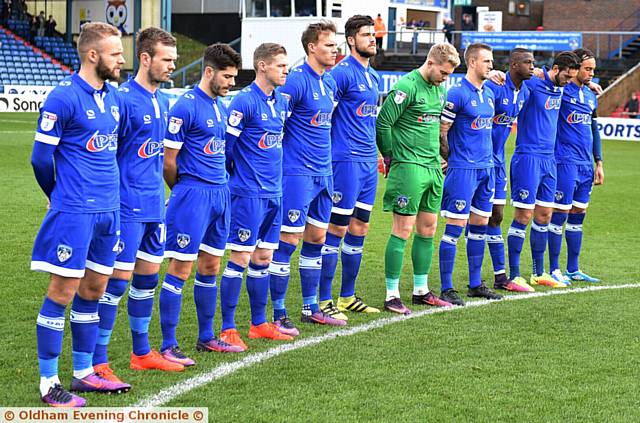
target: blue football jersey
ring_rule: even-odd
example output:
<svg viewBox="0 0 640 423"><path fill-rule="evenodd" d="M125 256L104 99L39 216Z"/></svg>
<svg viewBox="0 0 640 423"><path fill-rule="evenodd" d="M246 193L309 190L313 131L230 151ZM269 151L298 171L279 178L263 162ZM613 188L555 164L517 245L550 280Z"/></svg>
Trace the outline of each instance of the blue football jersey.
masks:
<svg viewBox="0 0 640 423"><path fill-rule="evenodd" d="M493 167L492 125L494 114L494 95L490 88L483 86L480 90L464 77L461 82L449 90L447 94L447 101L441 117L443 121L453 123L448 132L449 155L448 160L448 168L480 169Z"/></svg>
<svg viewBox="0 0 640 423"><path fill-rule="evenodd" d="M158 90L154 93L148 91L131 78L118 89L122 105L117 157L120 173L120 183L121 221L162 221L164 216L163 158L164 154L163 142L167 126L168 110L168 98Z"/></svg>
<svg viewBox="0 0 640 423"><path fill-rule="evenodd" d="M96 90L85 81L76 73L60 82L48 96L41 109L35 136L35 141L57 146L54 153L55 169L55 184L50 200L52 210L74 213L92 213L118 210L120 206L119 193L119 175L116 157L120 116L120 99L115 88L106 83L102 90Z"/></svg>
<svg viewBox="0 0 640 423"><path fill-rule="evenodd" d="M548 75L547 70L543 68L544 80L534 76L526 82L530 94L518 116L518 127L515 152L549 156L553 155L562 94L562 88L555 85Z"/></svg>
<svg viewBox="0 0 640 423"><path fill-rule="evenodd" d="M563 93L557 132L557 141L555 145L555 155L557 163L569 163L585 165L590 165L593 161L593 148L592 117L598 105L596 95L586 86L580 87L571 81L564 89Z"/></svg>
<svg viewBox="0 0 640 423"><path fill-rule="evenodd" d="M288 114L288 99L280 93L275 92L269 97L254 82L234 97L229 107L227 131L228 152L233 162L233 169L230 176L229 187L232 194L259 198L280 197L282 193L282 149L283 127Z"/></svg>
<svg viewBox="0 0 640 423"><path fill-rule="evenodd" d="M512 128L513 124L516 119L529 95L529 91L524 80L521 84L520 89L516 89L507 71L506 78L506 83L503 85L499 85L489 80L484 83L488 87L493 91L494 95L495 114L493 120L492 136L494 164L497 166L505 163L505 156L504 147Z"/></svg>
<svg viewBox="0 0 640 423"><path fill-rule="evenodd" d="M328 72L320 76L306 63L292 70L288 76L285 85L277 90L289 98L290 109L291 113L285 124L283 140L283 169L284 175L297 175L328 176L332 175L331 156L331 126L335 92L335 82Z"/></svg>
<svg viewBox="0 0 640 423"><path fill-rule="evenodd" d="M331 75L335 81L336 85L335 99L338 103L333 113L331 134L332 144L332 156L334 161L377 162L378 155L376 145L376 125L379 75L371 66L365 67L352 56L350 56L343 60L331 71Z"/></svg>
<svg viewBox="0 0 640 423"><path fill-rule="evenodd" d="M164 142L164 147L181 150L177 157L178 177L180 183L196 183L223 184L227 183L228 177L225 166L225 138L227 115L226 109L217 98L212 98L197 87L185 93L169 111L169 120Z"/></svg>

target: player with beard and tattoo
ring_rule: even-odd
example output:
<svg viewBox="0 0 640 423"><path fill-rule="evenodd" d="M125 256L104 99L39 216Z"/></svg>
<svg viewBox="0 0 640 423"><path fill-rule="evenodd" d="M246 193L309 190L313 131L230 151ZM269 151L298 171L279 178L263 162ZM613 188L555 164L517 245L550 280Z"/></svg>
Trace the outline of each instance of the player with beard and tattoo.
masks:
<svg viewBox="0 0 640 423"><path fill-rule="evenodd" d="M199 84L180 98L171 110L165 140L164 179L172 190L166 214L167 233L165 254L170 260L160 294L160 320L163 337L161 352L165 359L190 367L196 362L182 354L176 338L176 329L179 322L183 285L191 274L193 262L197 260L197 269L194 285L194 296L200 333L195 347L199 351L240 352L241 348L226 343L216 338L213 331L213 320L216 306L217 290L216 279L227 240L230 223L230 197L227 172L225 168L225 139L227 116L226 109L220 102L219 97L224 97L234 85L241 61L240 55L227 45L218 43L208 46L204 54L204 70Z"/></svg>
<svg viewBox="0 0 640 423"><path fill-rule="evenodd" d="M32 162L37 182L50 201L50 205L34 244L31 269L50 273L50 282L47 294L36 322L37 347L40 371L40 388L42 401L54 407L83 407L86 400L63 389L58 377L58 361L62 348L66 306L73 300L70 316L73 359L73 377L70 390L82 392L126 392L131 387L126 383L109 381L93 371L92 362L98 331L98 302L104 291L113 269L120 230L119 211L119 175L116 156L121 105L115 90L106 80L118 81L124 60L120 32L114 27L104 23L88 23L83 26L77 43L81 64L79 72L63 80L48 96L42 108L36 131Z"/></svg>
<svg viewBox="0 0 640 423"><path fill-rule="evenodd" d="M336 83L335 100L337 104L333 114L331 131L334 191L332 196L333 204L327 235L322 251L322 268L319 292L320 307L324 313L338 319L347 320L344 311L364 313L378 313L379 309L366 305L355 293L355 285L361 262L365 237L368 231L370 215L375 199L377 183L377 159L375 123L376 124L379 75L370 65L369 61L376 53L374 22L370 16L354 15L345 23L345 35L352 54L339 63L330 73ZM336 308L332 299L332 282L335 274L340 246L344 238L341 252L342 268L342 284Z"/></svg>
<svg viewBox="0 0 640 423"><path fill-rule="evenodd" d="M166 130L169 104L167 97L158 90L159 84L168 81L177 59L176 40L167 32L161 29L150 27L137 34L136 47L140 66L135 77L122 85L118 90L121 95L122 103L117 158L120 171L120 207L121 232L114 272L100 301L98 312L100 318L98 339L93 358L94 371L109 380L119 381L110 367L107 356L107 348L115 322L118 305L127 288L129 279L133 276L128 297L128 311L133 343L130 367L137 370L154 369L169 371L180 371L184 369L184 365L166 360L156 351L149 348L148 329L152 314L154 294L158 281L158 274L164 255L164 185L162 177L163 161L163 142Z"/></svg>

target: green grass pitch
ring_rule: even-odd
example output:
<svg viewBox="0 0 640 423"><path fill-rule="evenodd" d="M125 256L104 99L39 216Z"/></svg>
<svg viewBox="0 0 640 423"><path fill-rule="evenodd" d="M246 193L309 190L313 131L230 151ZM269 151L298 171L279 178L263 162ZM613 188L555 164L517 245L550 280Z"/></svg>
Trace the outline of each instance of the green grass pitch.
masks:
<svg viewBox="0 0 640 423"><path fill-rule="evenodd" d="M164 405L208 407L210 421L506 421L529 422L640 421L640 350L639 289L619 289L497 303L424 316L293 351L249 367L177 397ZM33 176L30 163L36 114L0 114L0 162L4 180L0 185L1 216L0 223L0 329L2 345L0 406L40 406L34 322L46 291L49 276L28 270L32 244L47 207ZM581 268L603 279L602 285L640 283L640 263L638 206L640 197L640 143L604 141L605 185L594 189L585 227ZM130 338L124 300L121 304L110 348L111 367L134 387L127 395L87 395L89 406L128 406L197 375L275 346L271 341L248 341L250 351L240 355L202 354L194 352L197 326L191 279L186 284L178 336L182 349L197 360L198 365L181 374L142 373L129 370ZM380 212L384 183L381 179L356 291L371 305L381 306L384 298L383 254L391 223L391 215ZM287 306L296 322L301 302L296 259L293 263ZM60 369L61 380L67 385L71 377L70 329L67 323ZM466 292L466 263L464 243L460 243L454 279L457 290ZM248 302L243 288L236 320L246 342L249 323ZM405 301L411 298L411 265L408 245L400 288ZM303 339L340 329L300 325ZM384 314L364 316L349 314L351 328L390 315ZM157 304L150 331L152 346L160 345ZM435 256L429 286L439 293L438 261ZM530 250L526 241L521 265L525 273L530 269ZM482 277L492 283L492 269L487 251ZM512 207L505 208L504 233L511 219ZM336 297L341 283L337 277L333 289ZM444 226L441 219L436 244ZM214 324L219 331L219 311Z"/></svg>

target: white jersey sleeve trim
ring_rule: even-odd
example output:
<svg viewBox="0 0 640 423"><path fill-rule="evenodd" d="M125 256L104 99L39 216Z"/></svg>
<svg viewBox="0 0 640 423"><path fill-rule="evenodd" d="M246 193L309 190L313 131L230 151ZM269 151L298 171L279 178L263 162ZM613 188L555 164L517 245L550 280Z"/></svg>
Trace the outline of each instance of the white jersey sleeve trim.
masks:
<svg viewBox="0 0 640 423"><path fill-rule="evenodd" d="M242 132L238 129L230 126L228 126L226 132L234 136L239 137Z"/></svg>
<svg viewBox="0 0 640 423"><path fill-rule="evenodd" d="M165 147L175 149L181 149L183 142L176 141L170 140L165 138L163 142Z"/></svg>
<svg viewBox="0 0 640 423"><path fill-rule="evenodd" d="M43 134L39 132L35 132L35 141L36 141L51 145L58 145L60 140L60 137L56 137L49 135Z"/></svg>

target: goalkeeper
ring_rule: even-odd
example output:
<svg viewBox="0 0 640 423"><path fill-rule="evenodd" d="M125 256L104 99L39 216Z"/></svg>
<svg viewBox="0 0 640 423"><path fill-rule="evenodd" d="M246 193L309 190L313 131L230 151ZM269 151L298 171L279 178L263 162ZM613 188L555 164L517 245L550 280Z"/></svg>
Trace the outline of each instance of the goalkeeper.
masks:
<svg viewBox="0 0 640 423"><path fill-rule="evenodd" d="M446 89L441 85L460 63L459 55L451 44L440 43L431 48L424 64L404 76L393 88L384 102L377 120L377 144L384 161L384 173L388 180L383 202L384 211L393 211L393 224L385 252L385 266L386 296L383 308L388 311L403 314L412 313L401 301L399 290L399 282L405 247L415 225L417 230L413 240L412 253L414 287L412 304L439 306L450 306L428 290L428 279L433 253L433 239L437 225L437 214L440 208L444 180L439 149L440 116L446 101Z"/></svg>

